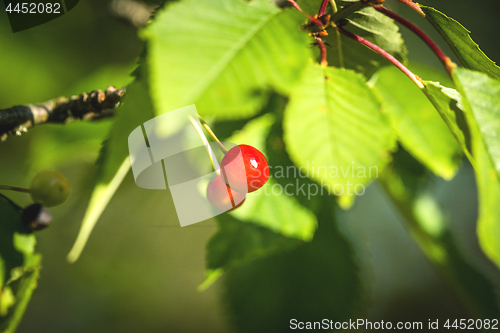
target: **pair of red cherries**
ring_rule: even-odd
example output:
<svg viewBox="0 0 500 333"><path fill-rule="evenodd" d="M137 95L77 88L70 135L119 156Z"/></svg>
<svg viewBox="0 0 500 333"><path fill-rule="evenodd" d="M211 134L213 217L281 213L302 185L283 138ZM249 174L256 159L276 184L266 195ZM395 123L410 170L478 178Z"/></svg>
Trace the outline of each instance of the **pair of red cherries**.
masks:
<svg viewBox="0 0 500 333"><path fill-rule="evenodd" d="M247 193L254 192L263 186L267 181L269 177L269 170L267 161L263 154L257 149L248 145L237 145L229 150L224 156L220 165L220 175L211 180L207 188L207 197L213 206L222 211L228 211L241 206L245 199Z"/></svg>

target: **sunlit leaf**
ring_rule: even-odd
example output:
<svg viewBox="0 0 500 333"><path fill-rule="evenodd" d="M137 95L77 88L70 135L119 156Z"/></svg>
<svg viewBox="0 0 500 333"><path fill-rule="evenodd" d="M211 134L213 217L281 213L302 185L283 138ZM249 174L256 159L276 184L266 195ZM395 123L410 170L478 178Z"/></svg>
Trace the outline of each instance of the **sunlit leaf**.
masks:
<svg viewBox="0 0 500 333"><path fill-rule="evenodd" d="M309 177L340 197L340 204L344 207L349 207L357 193L364 193L364 185L377 176L389 159L390 151L394 149L395 136L389 122L381 112L381 104L363 78L352 71L333 68L323 68L318 65L310 65L301 83L293 93L284 116L284 136L286 148L292 160Z"/></svg>
<svg viewBox="0 0 500 333"><path fill-rule="evenodd" d="M471 154L471 142L469 126L464 113L460 94L454 89L445 87L436 82L425 81L425 88L423 91L439 113L463 151L470 161L474 166L474 158Z"/></svg>
<svg viewBox="0 0 500 333"><path fill-rule="evenodd" d="M494 168L500 176L500 81L491 78L486 74L464 69L455 69L454 74L458 85L466 101L466 106L473 118L492 161Z"/></svg>
<svg viewBox="0 0 500 333"><path fill-rule="evenodd" d="M310 56L309 44L310 39L305 32L299 29L305 17L295 10L281 10L269 0L244 1L240 0L188 0L168 5L156 15L154 22L141 34L148 40L148 61L151 71L151 81L152 95L157 113L163 113L194 103L201 115L214 115L220 118L228 119L244 118L255 114L263 106L269 95L268 90L272 88L286 94L298 79Z"/></svg>
<svg viewBox="0 0 500 333"><path fill-rule="evenodd" d="M406 48L398 27L392 20L370 7L367 7L355 13L348 17L350 23L344 28L376 44L397 58L402 61L406 61ZM329 35L325 40L332 48L328 48L328 60L330 65L352 69L369 76L381 66L385 66L390 64L386 59L357 42L339 33L335 29L331 29ZM337 1L338 8L355 1L351 0L347 1Z"/></svg>
<svg viewBox="0 0 500 333"><path fill-rule="evenodd" d="M460 147L445 123L432 104L417 86L395 67L389 67L377 72L375 87L383 99L383 111L388 115L392 125L398 135L398 139L404 147L424 165L438 175L446 179L451 179L457 171L460 160ZM422 77L426 77L426 71L419 67L416 72Z"/></svg>
<svg viewBox="0 0 500 333"><path fill-rule="evenodd" d="M500 267L500 211L498 207L500 195L500 81L493 79L487 75L482 73L465 69L456 69L454 73L456 83L463 97L464 104L473 133L473 151L476 162L476 169L479 197L479 207L478 234L480 244L490 259Z"/></svg>

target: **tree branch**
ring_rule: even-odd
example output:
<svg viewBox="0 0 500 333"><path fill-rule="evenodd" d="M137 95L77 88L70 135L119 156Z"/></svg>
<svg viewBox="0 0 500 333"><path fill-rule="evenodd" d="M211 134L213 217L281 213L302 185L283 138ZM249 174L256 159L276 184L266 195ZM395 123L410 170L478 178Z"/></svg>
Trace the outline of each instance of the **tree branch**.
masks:
<svg viewBox="0 0 500 333"><path fill-rule="evenodd" d="M342 34L349 38L350 38L362 44L376 52L388 60L410 78L420 89L424 90L425 87L421 79L413 73L398 60L393 56L383 49L367 40L351 32L346 30L339 26L337 26L337 30Z"/></svg>
<svg viewBox="0 0 500 333"><path fill-rule="evenodd" d="M95 90L88 94L84 93L70 98L60 97L41 104L31 105L33 104L15 106L5 109L0 110L0 141L5 141L9 135L13 134L20 135L36 125L47 123L57 123L64 124L78 119L91 120L95 120L114 115L114 110L119 104L126 90L125 86L120 89L110 86L105 91L99 90Z"/></svg>
<svg viewBox="0 0 500 333"><path fill-rule="evenodd" d="M450 75L451 77L453 72L453 68L457 67L455 63L451 59L445 55L441 49L437 46L431 38L415 25L404 18L382 6L378 5L379 6L374 6L375 10L376 10L408 28L427 44L428 46L435 54L439 59Z"/></svg>
<svg viewBox="0 0 500 333"><path fill-rule="evenodd" d="M318 37L314 37L316 42L320 49L321 53L321 60L320 64L323 68L324 67L328 66L327 55L326 49L324 41L320 38Z"/></svg>

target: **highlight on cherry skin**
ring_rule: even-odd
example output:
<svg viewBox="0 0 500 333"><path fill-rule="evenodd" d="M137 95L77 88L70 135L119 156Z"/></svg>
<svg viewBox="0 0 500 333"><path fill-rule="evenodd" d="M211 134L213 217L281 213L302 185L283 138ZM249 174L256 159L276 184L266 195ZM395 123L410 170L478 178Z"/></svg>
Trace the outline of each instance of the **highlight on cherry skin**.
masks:
<svg viewBox="0 0 500 333"><path fill-rule="evenodd" d="M241 144L230 149L223 158L220 165L221 176L227 186L228 186L235 191L245 193L250 193L255 191L262 187L267 181L269 177L269 167L265 156L257 149L249 145Z"/></svg>
<svg viewBox="0 0 500 333"><path fill-rule="evenodd" d="M207 187L207 197L211 204L216 208L222 211L228 211L232 210L241 206L245 199L246 195L245 193L240 193L228 188L220 176L218 176L211 180Z"/></svg>
<svg viewBox="0 0 500 333"><path fill-rule="evenodd" d="M34 202L47 207L51 207L59 205L65 202L68 198L71 191L71 187L69 182L60 172L49 170L44 170L35 175L30 184L30 195L33 201Z"/></svg>

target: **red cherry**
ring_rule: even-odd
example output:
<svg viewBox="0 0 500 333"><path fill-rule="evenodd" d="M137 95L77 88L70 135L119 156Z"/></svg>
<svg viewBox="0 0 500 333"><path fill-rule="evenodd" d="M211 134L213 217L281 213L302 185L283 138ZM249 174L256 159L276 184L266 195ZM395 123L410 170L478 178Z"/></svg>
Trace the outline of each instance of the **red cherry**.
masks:
<svg viewBox="0 0 500 333"><path fill-rule="evenodd" d="M262 187L267 181L269 177L269 168L266 159L262 153L254 147L247 145L239 145L232 148L226 153L221 162L221 176L227 185L232 189L239 192L248 193L255 191Z"/></svg>
<svg viewBox="0 0 500 333"><path fill-rule="evenodd" d="M218 176L211 180L207 188L207 197L213 206L220 210L225 211L229 211L234 209L240 206L245 200L246 194L234 191L227 187L220 176Z"/></svg>

